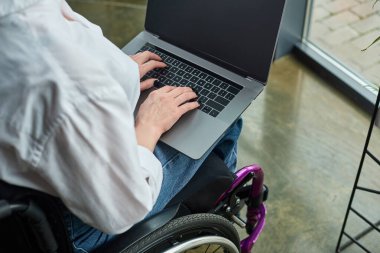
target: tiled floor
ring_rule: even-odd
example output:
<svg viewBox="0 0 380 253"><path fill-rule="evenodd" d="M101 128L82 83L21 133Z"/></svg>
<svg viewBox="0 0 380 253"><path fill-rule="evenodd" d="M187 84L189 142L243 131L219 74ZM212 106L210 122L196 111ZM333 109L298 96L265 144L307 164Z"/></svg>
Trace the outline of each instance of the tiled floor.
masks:
<svg viewBox="0 0 380 253"><path fill-rule="evenodd" d="M352 103L292 56L287 56L278 60L273 64L268 85L265 90L243 115L245 124L239 143L239 167L254 162L262 165L266 173L266 183L270 188L267 225L262 236L255 247L255 252L268 253L321 253L334 252L340 230L363 147L369 123L369 116ZM106 36L119 46L123 46L129 39L140 31L143 26L145 1L134 0L114 1L77 1L70 1L73 8L101 26ZM355 207L366 214L373 223L380 219L380 197L369 194L359 193L354 203ZM380 189L380 169L373 163L366 161L361 184ZM380 235L373 232L362 239L374 253L380 253ZM352 215L348 227L352 234L360 232L366 225ZM374 153L380 156L380 130L376 128L371 146ZM357 247L353 246L343 252L353 253L361 252ZM245 232L239 231L243 237Z"/></svg>

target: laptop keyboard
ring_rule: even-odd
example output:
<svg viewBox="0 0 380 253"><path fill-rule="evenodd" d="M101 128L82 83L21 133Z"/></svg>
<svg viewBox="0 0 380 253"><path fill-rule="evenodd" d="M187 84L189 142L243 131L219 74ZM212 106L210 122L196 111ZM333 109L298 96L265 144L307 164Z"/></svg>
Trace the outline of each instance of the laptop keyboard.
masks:
<svg viewBox="0 0 380 253"><path fill-rule="evenodd" d="M192 63L189 62L166 51L157 47L147 43L137 52L150 51L160 56L167 65L167 67L163 69L156 69L149 72L141 79L145 80L151 78L156 78L164 85L169 85L179 87L190 87L199 95L197 100L200 104L199 110L216 118L219 114L240 91L244 87L242 87Z"/></svg>

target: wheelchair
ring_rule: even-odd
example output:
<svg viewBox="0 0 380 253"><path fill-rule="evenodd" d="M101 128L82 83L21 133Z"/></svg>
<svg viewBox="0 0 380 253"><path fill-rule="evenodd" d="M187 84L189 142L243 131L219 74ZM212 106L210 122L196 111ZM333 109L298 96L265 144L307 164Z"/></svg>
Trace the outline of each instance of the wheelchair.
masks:
<svg viewBox="0 0 380 253"><path fill-rule="evenodd" d="M171 201L164 210L153 216L136 224L126 232L116 237L92 252L97 253L126 253L155 252L159 253L200 252L214 252L247 253L251 251L265 225L266 208L264 203L268 195L268 188L263 184L264 176L263 170L257 164L244 167L234 174L230 173L224 163L216 154L212 153L191 180ZM0 252L19 252L32 253L37 252L60 253L71 253L72 249L63 220L62 203L53 196L26 188L16 186L0 181ZM235 225L246 228L248 236L240 241ZM245 205L247 209L247 216L244 220L238 216Z"/></svg>

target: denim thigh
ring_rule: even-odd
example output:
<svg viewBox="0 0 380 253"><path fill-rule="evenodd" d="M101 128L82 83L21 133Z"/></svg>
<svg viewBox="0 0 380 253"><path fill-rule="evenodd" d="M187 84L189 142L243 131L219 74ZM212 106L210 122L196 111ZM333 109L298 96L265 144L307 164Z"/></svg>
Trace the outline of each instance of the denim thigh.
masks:
<svg viewBox="0 0 380 253"><path fill-rule="evenodd" d="M198 160L194 160L188 157L163 143L158 143L154 151L155 156L159 159L163 167L163 180L159 196L152 210L147 216L148 217L161 211L172 198L187 184L210 153L213 151L219 155L223 159L225 163L232 172L236 171L237 153L237 141L242 128L242 120L239 119L229 128L221 139L217 144ZM71 240L73 244L74 253L86 253L100 246L110 240L115 235L108 235L84 223L74 215L68 211L64 211L64 217L66 226Z"/></svg>

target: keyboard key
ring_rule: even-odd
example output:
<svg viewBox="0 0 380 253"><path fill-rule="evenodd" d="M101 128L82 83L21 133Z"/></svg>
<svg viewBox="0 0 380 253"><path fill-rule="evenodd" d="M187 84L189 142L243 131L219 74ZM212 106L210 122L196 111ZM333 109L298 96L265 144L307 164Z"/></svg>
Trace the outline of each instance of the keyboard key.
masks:
<svg viewBox="0 0 380 253"><path fill-rule="evenodd" d="M199 93L202 95L207 96L210 92L208 90L204 89Z"/></svg>
<svg viewBox="0 0 380 253"><path fill-rule="evenodd" d="M211 99L214 99L217 95L215 93L211 92L210 92L207 97Z"/></svg>
<svg viewBox="0 0 380 253"><path fill-rule="evenodd" d="M218 96L213 100L225 106L230 102L226 99L219 96Z"/></svg>
<svg viewBox="0 0 380 253"><path fill-rule="evenodd" d="M215 79L212 83L213 84L218 86L223 82L217 79Z"/></svg>
<svg viewBox="0 0 380 253"><path fill-rule="evenodd" d="M212 91L216 93L218 93L220 90L220 88L219 88L215 86L211 88L211 92Z"/></svg>
<svg viewBox="0 0 380 253"><path fill-rule="evenodd" d="M213 82L215 78L211 76L208 76L206 79L207 82L212 83Z"/></svg>
<svg viewBox="0 0 380 253"><path fill-rule="evenodd" d="M190 80L190 78L193 76L189 73L185 73L183 77L184 78Z"/></svg>
<svg viewBox="0 0 380 253"><path fill-rule="evenodd" d="M197 85L198 86L191 88L198 94L202 91L202 87Z"/></svg>
<svg viewBox="0 0 380 253"><path fill-rule="evenodd" d="M199 70L195 69L192 71L192 73L194 76L198 76L201 72Z"/></svg>
<svg viewBox="0 0 380 253"><path fill-rule="evenodd" d="M159 79L158 80L163 83L167 81L167 78L165 76L161 76L157 78Z"/></svg>
<svg viewBox="0 0 380 253"><path fill-rule="evenodd" d="M213 110L208 114L214 117L215 117L220 113L218 111L214 110Z"/></svg>
<svg viewBox="0 0 380 253"><path fill-rule="evenodd" d="M170 64L174 61L174 59L170 57L168 57L165 62L165 63Z"/></svg>
<svg viewBox="0 0 380 253"><path fill-rule="evenodd" d="M190 81L191 81L195 83L197 83L199 79L200 78L198 78L194 76L192 77L191 77Z"/></svg>
<svg viewBox="0 0 380 253"><path fill-rule="evenodd" d="M206 84L207 83L203 80L199 80L197 83L197 84L202 86Z"/></svg>
<svg viewBox="0 0 380 253"><path fill-rule="evenodd" d="M185 79L182 79L180 82L181 85L183 85L187 86L189 83L189 81Z"/></svg>
<svg viewBox="0 0 380 253"><path fill-rule="evenodd" d="M201 73L197 76L202 79L205 79L207 76L207 74L202 72L203 73Z"/></svg>
<svg viewBox="0 0 380 253"><path fill-rule="evenodd" d="M162 75L166 75L169 71L166 69L164 69L160 72Z"/></svg>
<svg viewBox="0 0 380 253"><path fill-rule="evenodd" d="M207 97L203 96L202 96L198 98L198 102L201 104L205 104L205 102L209 99Z"/></svg>
<svg viewBox="0 0 380 253"><path fill-rule="evenodd" d="M153 70L157 73L161 75L162 73L162 71L166 70L162 68L158 69Z"/></svg>
<svg viewBox="0 0 380 253"><path fill-rule="evenodd" d="M179 70L176 74L176 75L181 76L182 76L186 73L182 70Z"/></svg>
<svg viewBox="0 0 380 253"><path fill-rule="evenodd" d="M177 67L182 70L186 69L187 65L183 63L182 63Z"/></svg>
<svg viewBox="0 0 380 253"><path fill-rule="evenodd" d="M217 93L221 96L223 97L228 93L224 90L221 90Z"/></svg>
<svg viewBox="0 0 380 253"><path fill-rule="evenodd" d="M174 66L179 66L181 62L177 60L174 60L172 64Z"/></svg>
<svg viewBox="0 0 380 253"><path fill-rule="evenodd" d="M215 78L211 76L207 76L206 79L207 82L212 83L213 82Z"/></svg>
<svg viewBox="0 0 380 253"><path fill-rule="evenodd" d="M224 82L220 84L219 87L223 89L227 89L228 86L230 86L226 83Z"/></svg>
<svg viewBox="0 0 380 253"><path fill-rule="evenodd" d="M210 113L208 112L212 111L212 108L209 107L205 105L201 110L206 113Z"/></svg>
<svg viewBox="0 0 380 253"><path fill-rule="evenodd" d="M227 88L227 92L228 91L235 95L239 93L240 90L234 87L230 86Z"/></svg>
<svg viewBox="0 0 380 253"><path fill-rule="evenodd" d="M213 86L211 85L213 84L207 83L204 85L204 89L205 88L209 90L211 90Z"/></svg>
<svg viewBox="0 0 380 253"><path fill-rule="evenodd" d="M179 76L175 76L173 79L174 82L178 83L183 79Z"/></svg>
<svg viewBox="0 0 380 253"><path fill-rule="evenodd" d="M189 66L184 70L187 72L191 73L194 69L194 68Z"/></svg>
<svg viewBox="0 0 380 253"><path fill-rule="evenodd" d="M224 97L230 101L233 99L235 95L231 94L232 93L228 93L225 95L226 96Z"/></svg>
<svg viewBox="0 0 380 253"><path fill-rule="evenodd" d="M177 69L179 68L171 66L169 69L170 72L175 73L179 70Z"/></svg>
<svg viewBox="0 0 380 253"><path fill-rule="evenodd" d="M217 110L218 111L222 111L224 108L224 106L218 103L211 100L209 100L206 102L206 106L207 105Z"/></svg>
<svg viewBox="0 0 380 253"><path fill-rule="evenodd" d="M166 75L167 78L172 79L175 77L175 74L170 72Z"/></svg>
<svg viewBox="0 0 380 253"><path fill-rule="evenodd" d="M198 86L194 83L190 82L189 81L187 86L193 88L194 88ZM184 79L183 78L183 80L184 80Z"/></svg>

